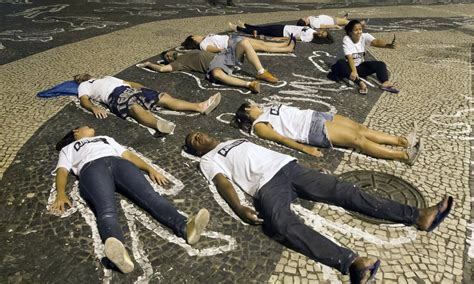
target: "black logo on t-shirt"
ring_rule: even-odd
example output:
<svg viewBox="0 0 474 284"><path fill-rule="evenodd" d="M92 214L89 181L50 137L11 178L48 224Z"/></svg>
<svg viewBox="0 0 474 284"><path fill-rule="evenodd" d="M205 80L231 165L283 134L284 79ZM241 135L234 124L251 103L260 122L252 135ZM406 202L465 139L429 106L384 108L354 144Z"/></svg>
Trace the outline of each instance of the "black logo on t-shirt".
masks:
<svg viewBox="0 0 474 284"><path fill-rule="evenodd" d="M77 141L74 145L74 149L77 151L79 151L80 148L90 143L93 143L102 142L106 144L109 144L107 140L104 138L99 137L94 139L82 141Z"/></svg>
<svg viewBox="0 0 474 284"><path fill-rule="evenodd" d="M220 149L219 148L218 154L222 155L222 156L226 157L227 155L233 148L238 146L245 142L249 142L248 141L244 139L240 139L235 141L230 144L227 145Z"/></svg>
<svg viewBox="0 0 474 284"><path fill-rule="evenodd" d="M281 105L273 106L270 108L270 114L273 115L277 115L278 117L280 110L280 109L282 105L280 104Z"/></svg>

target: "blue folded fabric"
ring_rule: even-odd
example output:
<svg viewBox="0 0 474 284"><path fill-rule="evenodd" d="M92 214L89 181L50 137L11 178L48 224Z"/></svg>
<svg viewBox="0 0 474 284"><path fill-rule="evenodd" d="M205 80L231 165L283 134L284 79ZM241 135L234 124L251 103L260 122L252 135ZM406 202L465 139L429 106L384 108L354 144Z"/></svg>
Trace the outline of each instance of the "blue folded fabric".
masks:
<svg viewBox="0 0 474 284"><path fill-rule="evenodd" d="M37 94L37 97L46 98L61 96L76 96L78 93L78 88L79 84L73 80L69 81L66 81L53 87L53 88L43 91L42 91Z"/></svg>

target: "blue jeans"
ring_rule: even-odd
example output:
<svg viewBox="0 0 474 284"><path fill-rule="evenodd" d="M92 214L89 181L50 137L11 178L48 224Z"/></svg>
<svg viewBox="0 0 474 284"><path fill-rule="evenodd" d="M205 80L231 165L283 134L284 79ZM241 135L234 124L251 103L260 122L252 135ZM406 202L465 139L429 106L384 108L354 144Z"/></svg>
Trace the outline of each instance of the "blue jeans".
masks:
<svg viewBox="0 0 474 284"><path fill-rule="evenodd" d="M284 166L276 175L259 190L255 204L264 219L263 227L264 231L273 238L284 243L293 249L321 263L339 270L342 274L348 274L351 263L358 257L355 252L337 245L302 222L290 209L291 203L298 197L310 200L332 204L350 210L359 212L366 215L391 221L411 225L415 223L419 213L419 209L387 199L378 198L364 192L350 183L340 180L333 176L324 174L317 171L300 166L297 162L293 161Z"/></svg>
<svg viewBox="0 0 474 284"><path fill-rule="evenodd" d="M117 191L151 215L155 219L172 230L179 237L185 238L186 232L186 218L178 212L174 206L167 200L155 192L140 170L135 165L128 161L119 157L110 156L94 160L84 165L80 173L79 180L80 196L90 205L96 216L99 233L103 242L110 237L114 237L124 242L124 237L118 221L115 193Z"/></svg>

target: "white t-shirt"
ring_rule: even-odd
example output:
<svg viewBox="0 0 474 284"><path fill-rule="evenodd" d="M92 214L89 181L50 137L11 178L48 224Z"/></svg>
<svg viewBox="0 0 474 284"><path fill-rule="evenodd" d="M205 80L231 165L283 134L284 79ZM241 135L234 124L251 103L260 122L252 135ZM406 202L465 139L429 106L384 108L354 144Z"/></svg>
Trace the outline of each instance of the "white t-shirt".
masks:
<svg viewBox="0 0 474 284"><path fill-rule="evenodd" d="M325 15L321 15L317 16L309 16L308 19L311 28L315 29L319 29L321 25L333 25L335 24L334 19L333 17Z"/></svg>
<svg viewBox="0 0 474 284"><path fill-rule="evenodd" d="M264 108L263 112L254 122L252 126L252 131L257 123L266 122L270 123L272 127L277 133L302 143L308 144L308 136L314 111L312 110L301 110L295 107L280 105L276 105L269 108Z"/></svg>
<svg viewBox="0 0 474 284"><path fill-rule="evenodd" d="M126 149L116 142L113 138L106 136L96 136L94 137L82 138L62 148L59 155L59 158L56 169L60 168L65 168L69 171L72 171L75 175L79 176L82 167L87 163L96 159L109 156L121 156Z"/></svg>
<svg viewBox="0 0 474 284"><path fill-rule="evenodd" d="M106 104L108 103L108 99L110 95L116 87L125 86L131 86L122 80L111 76L105 76L104 78L98 79L92 79L83 82L79 85L78 90L78 97L85 95L92 99L100 102Z"/></svg>
<svg viewBox="0 0 474 284"><path fill-rule="evenodd" d="M283 166L296 159L290 156L276 152L252 143L244 139L237 139L224 142L219 144L216 148L209 152L201 158L200 165L201 170L207 179L212 182L212 180L217 174L221 173L231 180L245 192L255 198L258 190L275 176L275 175Z"/></svg>
<svg viewBox="0 0 474 284"><path fill-rule="evenodd" d="M292 33L295 37L299 37L302 42L312 42L314 35L312 34L316 31L311 28L304 26L289 25L285 25L284 27L283 34L284 37L289 37Z"/></svg>
<svg viewBox="0 0 474 284"><path fill-rule="evenodd" d="M203 39L200 44L200 49L202 50L206 50L209 45L212 45L220 49L227 49L228 45L229 37L228 35L220 35L210 34Z"/></svg>
<svg viewBox="0 0 474 284"><path fill-rule="evenodd" d="M360 64L364 62L364 58L366 49L366 46L370 46L371 42L376 38L368 33L362 33L360 40L355 44L350 37L346 35L343 39L342 47L337 56L337 60L341 59L345 59L345 56L351 54L354 60L355 66L359 66Z"/></svg>

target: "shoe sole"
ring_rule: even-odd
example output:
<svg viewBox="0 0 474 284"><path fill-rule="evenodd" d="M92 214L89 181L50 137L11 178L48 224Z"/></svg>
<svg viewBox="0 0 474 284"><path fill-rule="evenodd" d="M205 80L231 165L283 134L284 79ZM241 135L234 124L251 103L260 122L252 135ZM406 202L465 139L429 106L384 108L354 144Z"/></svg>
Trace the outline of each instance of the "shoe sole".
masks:
<svg viewBox="0 0 474 284"><path fill-rule="evenodd" d="M158 120L157 118L157 128L159 132L166 134L172 133L174 130L176 126L176 125L170 122L159 118Z"/></svg>
<svg viewBox="0 0 474 284"><path fill-rule="evenodd" d="M206 209L201 209L199 211L194 218L193 223L194 221L194 227L187 239L188 244L192 245L198 242L200 238L202 233L207 225L209 221L210 217L209 211Z"/></svg>
<svg viewBox="0 0 474 284"><path fill-rule="evenodd" d="M423 141L420 137L419 143L418 141L419 145L419 147L417 152L413 158L413 159L410 160L408 164L411 166L413 166L419 157L421 153L423 150Z"/></svg>
<svg viewBox="0 0 474 284"><path fill-rule="evenodd" d="M215 97L211 104L208 107L203 113L204 115L208 115L210 113L220 104L221 98L221 94L219 92L214 95Z"/></svg>
<svg viewBox="0 0 474 284"><path fill-rule="evenodd" d="M111 237L106 240L105 245L105 254L108 259L123 273L128 273L132 272L134 268L134 264L128 256L127 252L121 241L115 238Z"/></svg>
<svg viewBox="0 0 474 284"><path fill-rule="evenodd" d="M416 141L418 129L416 121L413 121L413 127L412 131L408 134L407 138L408 144L408 148L411 148L415 146L417 141ZM413 138L412 139L408 139L412 133L413 134ZM411 140L413 141L410 141Z"/></svg>

